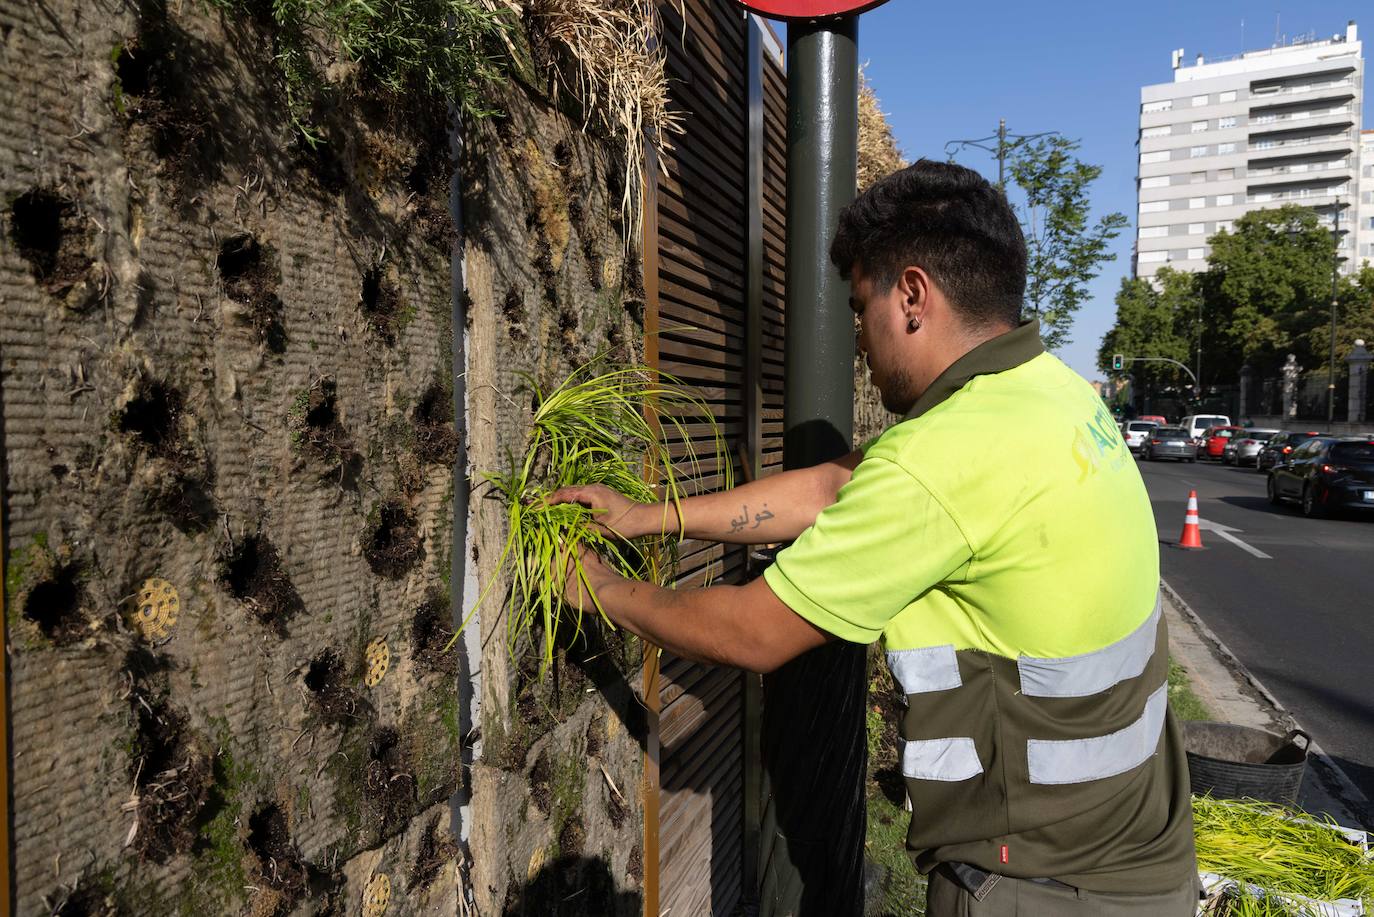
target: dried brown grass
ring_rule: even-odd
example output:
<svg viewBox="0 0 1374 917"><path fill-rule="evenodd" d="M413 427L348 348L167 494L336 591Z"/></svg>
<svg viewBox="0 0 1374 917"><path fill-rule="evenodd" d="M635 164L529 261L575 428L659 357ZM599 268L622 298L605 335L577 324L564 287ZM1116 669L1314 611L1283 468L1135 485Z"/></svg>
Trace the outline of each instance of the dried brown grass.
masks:
<svg viewBox="0 0 1374 917"><path fill-rule="evenodd" d="M669 136L683 131L680 113L669 111L665 53L660 38L661 25L655 4L649 0L504 0L509 6L522 12L537 43L547 50L541 61L555 97L566 92L576 99L585 114L584 129L590 125L617 141L624 164L620 206L627 248L638 242L642 219L644 173L650 150L658 162L671 147Z"/></svg>
<svg viewBox="0 0 1374 917"><path fill-rule="evenodd" d="M908 165L896 141L890 123L880 107L879 101L861 69L858 114L858 154L857 167L858 189L862 191L879 179Z"/></svg>

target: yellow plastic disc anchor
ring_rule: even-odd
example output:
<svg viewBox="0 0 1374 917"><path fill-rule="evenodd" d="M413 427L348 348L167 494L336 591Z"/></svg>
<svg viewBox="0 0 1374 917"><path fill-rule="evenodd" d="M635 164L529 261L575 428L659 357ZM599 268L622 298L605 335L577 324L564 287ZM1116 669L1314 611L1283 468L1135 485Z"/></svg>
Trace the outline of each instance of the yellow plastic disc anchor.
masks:
<svg viewBox="0 0 1374 917"><path fill-rule="evenodd" d="M369 688L374 687L381 682L388 670L390 662L390 652L389 647L384 638L377 638L368 645L365 652L366 671L364 681Z"/></svg>
<svg viewBox="0 0 1374 917"><path fill-rule="evenodd" d="M385 911L389 902L391 887L388 875L384 874L376 874L366 885L363 896L363 917L380 917Z"/></svg>
<svg viewBox="0 0 1374 917"><path fill-rule="evenodd" d="M139 591L132 616L132 624L146 640L157 641L167 637L177 621L180 608L179 596L175 587L167 580L154 577L145 581Z"/></svg>

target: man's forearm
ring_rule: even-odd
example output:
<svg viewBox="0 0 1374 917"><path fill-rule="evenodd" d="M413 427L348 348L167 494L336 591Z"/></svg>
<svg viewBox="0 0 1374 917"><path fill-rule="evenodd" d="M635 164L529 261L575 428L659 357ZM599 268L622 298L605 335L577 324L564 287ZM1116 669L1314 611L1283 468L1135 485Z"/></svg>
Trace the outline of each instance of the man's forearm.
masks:
<svg viewBox="0 0 1374 917"><path fill-rule="evenodd" d="M722 492L684 498L677 503L646 504L635 508L637 530L681 533L688 538L740 544L762 544L793 540L814 522L817 515L834 501L839 490L849 478L860 456L854 453L835 462L780 473Z"/></svg>

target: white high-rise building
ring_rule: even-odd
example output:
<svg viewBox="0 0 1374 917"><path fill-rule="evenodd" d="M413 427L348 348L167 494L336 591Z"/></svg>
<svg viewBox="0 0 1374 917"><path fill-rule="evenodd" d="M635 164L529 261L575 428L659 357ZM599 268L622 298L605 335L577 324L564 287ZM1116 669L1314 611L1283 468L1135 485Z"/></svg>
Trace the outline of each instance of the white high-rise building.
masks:
<svg viewBox="0 0 1374 917"><path fill-rule="evenodd" d="M1360 136L1360 163L1358 228L1356 234L1356 267L1367 261L1374 265L1374 130L1363 130Z"/></svg>
<svg viewBox="0 0 1374 917"><path fill-rule="evenodd" d="M1209 61L1199 55L1193 64L1185 64L1183 49L1173 52L1174 81L1142 87L1139 124L1138 205L1134 267L1137 277L1150 277L1163 266L1195 272L1206 268L1207 239L1248 211L1296 202L1314 207L1329 226L1339 209L1345 271L1354 269L1359 194L1363 61L1354 20L1341 33L1322 40L1310 35L1266 49ZM1374 204L1363 213L1374 214Z"/></svg>

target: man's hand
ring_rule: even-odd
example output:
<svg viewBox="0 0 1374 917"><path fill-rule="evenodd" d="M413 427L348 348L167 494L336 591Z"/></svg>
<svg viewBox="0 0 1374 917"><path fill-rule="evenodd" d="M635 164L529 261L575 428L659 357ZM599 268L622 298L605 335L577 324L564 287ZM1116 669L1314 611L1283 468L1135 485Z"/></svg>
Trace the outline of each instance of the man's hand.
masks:
<svg viewBox="0 0 1374 917"><path fill-rule="evenodd" d="M594 591L598 590L603 584L616 577L615 573L604 563L596 552L583 546L577 550L576 555L560 544L560 551L564 561L563 601L571 607L578 608L583 612L595 611L597 607L588 590L588 586Z"/></svg>
<svg viewBox="0 0 1374 917"><path fill-rule="evenodd" d="M545 498L549 505L575 503L592 510L595 527L603 533L624 539L639 537L652 533L642 516L649 515L641 511L650 506L632 500L604 485L593 484L560 488Z"/></svg>

